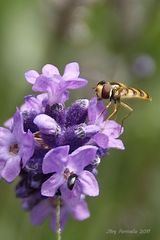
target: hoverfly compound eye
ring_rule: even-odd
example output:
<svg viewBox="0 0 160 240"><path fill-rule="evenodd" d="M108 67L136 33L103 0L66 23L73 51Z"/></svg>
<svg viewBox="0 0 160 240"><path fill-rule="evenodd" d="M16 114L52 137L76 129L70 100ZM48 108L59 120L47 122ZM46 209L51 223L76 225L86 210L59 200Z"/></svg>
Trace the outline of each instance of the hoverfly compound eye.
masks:
<svg viewBox="0 0 160 240"><path fill-rule="evenodd" d="M95 90L96 95L99 100L103 98L102 95L102 91L106 83L105 81L102 81L98 82L98 83Z"/></svg>
<svg viewBox="0 0 160 240"><path fill-rule="evenodd" d="M111 96L112 88L110 83L108 82L107 82L103 85L102 92L102 98L107 99L109 99Z"/></svg>

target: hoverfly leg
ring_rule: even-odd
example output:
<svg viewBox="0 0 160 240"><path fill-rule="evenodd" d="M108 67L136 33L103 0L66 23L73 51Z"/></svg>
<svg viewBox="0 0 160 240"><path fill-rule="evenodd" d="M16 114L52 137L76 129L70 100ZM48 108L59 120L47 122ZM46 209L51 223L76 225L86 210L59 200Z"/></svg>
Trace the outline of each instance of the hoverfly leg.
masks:
<svg viewBox="0 0 160 240"><path fill-rule="evenodd" d="M106 109L108 109L110 106L112 102L111 101L106 105Z"/></svg>
<svg viewBox="0 0 160 240"><path fill-rule="evenodd" d="M113 111L109 116L107 119L108 121L110 119L117 114L119 107L119 103L117 102L115 102L114 106L114 110Z"/></svg>
<svg viewBox="0 0 160 240"><path fill-rule="evenodd" d="M133 111L133 110L130 106L123 102L120 102L121 106L122 106L128 110L129 111L128 114L126 114L123 118L121 122L121 129L124 125L124 122L130 115Z"/></svg>

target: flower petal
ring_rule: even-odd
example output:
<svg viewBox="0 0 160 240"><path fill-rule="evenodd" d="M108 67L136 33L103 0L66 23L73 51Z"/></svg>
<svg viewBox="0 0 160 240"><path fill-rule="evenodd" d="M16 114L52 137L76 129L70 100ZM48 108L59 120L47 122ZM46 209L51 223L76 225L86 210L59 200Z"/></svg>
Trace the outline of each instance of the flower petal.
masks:
<svg viewBox="0 0 160 240"><path fill-rule="evenodd" d="M61 98L59 98L59 103L63 103L67 101L69 98L69 92L70 91L66 90L62 93Z"/></svg>
<svg viewBox="0 0 160 240"><path fill-rule="evenodd" d="M81 184L83 193L90 196L98 196L99 194L99 188L98 183L95 177L91 172L84 170L79 176L79 180Z"/></svg>
<svg viewBox="0 0 160 240"><path fill-rule="evenodd" d="M5 165L2 171L1 170L1 175L7 182L11 182L19 175L20 171L20 160L21 162L20 156L16 155L18 156L11 157L7 160Z"/></svg>
<svg viewBox="0 0 160 240"><path fill-rule="evenodd" d="M65 165L65 160L66 162L69 151L69 147L67 144L66 146L62 146L55 148L51 150L46 154L44 158L43 163L42 169L44 174L50 173L53 172L58 172L58 173L62 171Z"/></svg>
<svg viewBox="0 0 160 240"><path fill-rule="evenodd" d="M0 128L0 146L3 147L1 146L6 146L10 145L10 143L14 141L14 138L12 134L9 129L8 129L1 127Z"/></svg>
<svg viewBox="0 0 160 240"><path fill-rule="evenodd" d="M42 75L40 75L36 80L36 81L32 88L33 91L46 92L47 92L48 88L52 83L52 79Z"/></svg>
<svg viewBox="0 0 160 240"><path fill-rule="evenodd" d="M96 97L93 97L90 101L88 109L88 123L91 124L96 124L98 125L102 123L106 117L107 115L107 111L105 106L103 102L104 101L98 100L98 102Z"/></svg>
<svg viewBox="0 0 160 240"><path fill-rule="evenodd" d="M9 129L12 130L13 124L13 118L12 118L8 119L8 120L4 122L4 126Z"/></svg>
<svg viewBox="0 0 160 240"><path fill-rule="evenodd" d="M59 71L57 67L51 64L47 64L43 66L42 70L42 74L46 76L47 77L53 77L56 73L56 75L60 75Z"/></svg>
<svg viewBox="0 0 160 240"><path fill-rule="evenodd" d="M65 68L63 78L63 79L68 80L76 78L78 78L78 77L80 73L79 68L79 64L75 62L73 62L68 64L65 66Z"/></svg>
<svg viewBox="0 0 160 240"><path fill-rule="evenodd" d="M84 167L88 165L95 159L97 150L98 148L94 146L91 146L88 145L80 147L70 154L70 158L68 162L68 166L70 170L71 170L75 173L77 173L81 172L84 168Z"/></svg>
<svg viewBox="0 0 160 240"><path fill-rule="evenodd" d="M25 77L28 82L32 84L34 84L36 82L36 78L40 75L39 74L37 71L33 70L28 70L30 71L25 72Z"/></svg>
<svg viewBox="0 0 160 240"><path fill-rule="evenodd" d="M41 189L41 193L43 196L52 197L54 196L58 188L63 184L64 180L64 178L60 175L55 173L55 174L51 176L48 180L43 183Z"/></svg>
<svg viewBox="0 0 160 240"><path fill-rule="evenodd" d="M94 97L90 100L88 108L88 121L89 119L88 123L90 124L94 124L96 120L96 116L95 111L96 107L97 99L98 98Z"/></svg>
<svg viewBox="0 0 160 240"><path fill-rule="evenodd" d="M86 202L82 199L83 200L81 200L74 205L73 206L71 209L71 213L75 219L79 220L81 221L86 219L90 217L90 213Z"/></svg>
<svg viewBox="0 0 160 240"><path fill-rule="evenodd" d="M116 149L124 150L125 148L123 142L119 139L109 138L108 148L118 148Z"/></svg>
<svg viewBox="0 0 160 240"><path fill-rule="evenodd" d="M49 105L51 106L56 103L63 103L68 99L69 95L68 90L67 92L66 87L64 83L63 79L59 79L61 80L61 83L53 82L50 84L50 86L47 91L48 93L48 97Z"/></svg>
<svg viewBox="0 0 160 240"><path fill-rule="evenodd" d="M99 132L100 128L99 126L95 125L87 125L85 126L84 127L86 136L89 137L90 137Z"/></svg>
<svg viewBox="0 0 160 240"><path fill-rule="evenodd" d="M6 161L5 160L0 158L0 175L1 177L1 172L3 169L5 165Z"/></svg>
<svg viewBox="0 0 160 240"><path fill-rule="evenodd" d="M38 99L38 97L39 96L35 97L31 95L27 95L29 96L25 96L24 100L25 102L21 107L20 109L22 113L23 112L25 111L28 112L33 111L37 113L37 114L42 112L43 109L42 100ZM41 95L43 95L42 93Z"/></svg>
<svg viewBox="0 0 160 240"><path fill-rule="evenodd" d="M82 188L80 182L78 181L77 180L74 187L71 191L68 187L67 184L67 182L64 182L62 186L60 188L62 199L64 199L64 200L67 204L69 201L70 206L72 203L72 206L75 202L76 201L78 200L79 201L81 197L82 192Z"/></svg>
<svg viewBox="0 0 160 240"><path fill-rule="evenodd" d="M91 138L95 141L98 146L104 148L104 149L108 147L109 137L106 135L100 132L98 133Z"/></svg>
<svg viewBox="0 0 160 240"><path fill-rule="evenodd" d="M30 130L27 132L29 133L25 133L23 138L22 141L20 148L20 154L22 159L23 167L25 166L27 162L32 156L34 152L35 143L34 140L33 136Z"/></svg>
<svg viewBox="0 0 160 240"><path fill-rule="evenodd" d="M13 117L13 134L17 140L17 142L21 142L22 141L24 136L23 123L23 119L22 114L18 108L17 109L17 110Z"/></svg>
<svg viewBox="0 0 160 240"><path fill-rule="evenodd" d="M4 147L0 146L0 159L1 161L5 161L6 162L10 156L10 154L8 150L8 146L2 146Z"/></svg>
<svg viewBox="0 0 160 240"><path fill-rule="evenodd" d="M67 89L75 89L83 87L87 85L88 83L89 82L85 79L79 78L71 80L66 80L65 85Z"/></svg>
<svg viewBox="0 0 160 240"><path fill-rule="evenodd" d="M119 124L116 122L112 120L106 120L108 121L104 122L102 127L104 128L103 133L114 138L116 138L120 136L123 131L123 127Z"/></svg>
<svg viewBox="0 0 160 240"><path fill-rule="evenodd" d="M52 211L52 207L49 201L49 199L44 199L46 200L43 200L34 207L33 208L31 211L31 220L32 224L42 224L46 217L48 217Z"/></svg>
<svg viewBox="0 0 160 240"><path fill-rule="evenodd" d="M42 94L37 95L37 99L41 102L42 102L42 104L47 101L47 94L46 93L42 93Z"/></svg>
<svg viewBox="0 0 160 240"><path fill-rule="evenodd" d="M38 114L40 115L36 116L33 122L37 125L41 132L45 134L56 134L60 132L60 127L54 119L49 116L45 114Z"/></svg>
<svg viewBox="0 0 160 240"><path fill-rule="evenodd" d="M35 91L46 92L48 95L48 101L49 105L53 105L55 103L63 103L68 97L68 93L66 90L65 82L60 75L56 75L52 78L49 78L45 76L41 75L37 78L37 79L35 83L32 88L34 92Z"/></svg>

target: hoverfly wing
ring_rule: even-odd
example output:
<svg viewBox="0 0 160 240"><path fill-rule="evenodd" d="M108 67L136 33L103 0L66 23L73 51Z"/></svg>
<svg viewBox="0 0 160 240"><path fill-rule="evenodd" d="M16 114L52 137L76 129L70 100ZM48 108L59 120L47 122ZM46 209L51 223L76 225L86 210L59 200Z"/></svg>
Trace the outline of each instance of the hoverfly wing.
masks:
<svg viewBox="0 0 160 240"><path fill-rule="evenodd" d="M114 87L118 89L119 88L123 87L124 88L128 88L125 84L118 82L110 82L110 83L113 87L114 89Z"/></svg>

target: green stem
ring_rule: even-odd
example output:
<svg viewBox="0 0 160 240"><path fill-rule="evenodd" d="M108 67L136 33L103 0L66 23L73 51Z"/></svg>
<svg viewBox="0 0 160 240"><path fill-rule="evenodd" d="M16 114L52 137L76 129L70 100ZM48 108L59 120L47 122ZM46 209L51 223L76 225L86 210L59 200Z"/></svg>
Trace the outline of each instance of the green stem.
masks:
<svg viewBox="0 0 160 240"><path fill-rule="evenodd" d="M61 231L60 216L60 210L61 200L59 195L57 198L56 213L56 226L57 240L61 240Z"/></svg>

